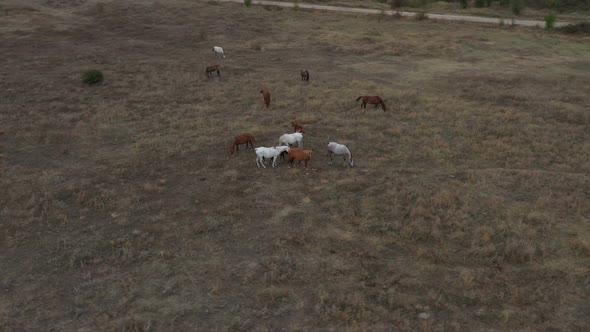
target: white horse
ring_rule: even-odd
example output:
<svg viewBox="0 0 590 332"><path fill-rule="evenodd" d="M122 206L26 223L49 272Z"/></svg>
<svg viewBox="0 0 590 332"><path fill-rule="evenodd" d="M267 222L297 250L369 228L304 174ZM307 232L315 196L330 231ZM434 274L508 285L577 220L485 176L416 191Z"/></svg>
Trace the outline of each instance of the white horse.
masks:
<svg viewBox="0 0 590 332"><path fill-rule="evenodd" d="M287 134L283 134L279 139L279 145L287 144L288 145L293 145L296 143L298 148L303 148L303 134L298 132L297 133Z"/></svg>
<svg viewBox="0 0 590 332"><path fill-rule="evenodd" d="M332 160L332 155L336 155L338 157L343 157L343 160L348 162L348 164L352 167L354 166L353 157L352 159L352 154L346 145L341 144L334 142L330 142L328 145L328 156L331 162Z"/></svg>
<svg viewBox="0 0 590 332"><path fill-rule="evenodd" d="M260 167L259 162L265 169L266 167L263 162L263 158L273 158L272 165L273 169L276 165L276 160L279 155L285 151L289 151L289 146L278 146L276 147L261 147L255 148L257 167Z"/></svg>
<svg viewBox="0 0 590 332"><path fill-rule="evenodd" d="M217 57L221 57L225 59L225 56L223 48L218 46L214 46L213 49L214 52Z"/></svg>

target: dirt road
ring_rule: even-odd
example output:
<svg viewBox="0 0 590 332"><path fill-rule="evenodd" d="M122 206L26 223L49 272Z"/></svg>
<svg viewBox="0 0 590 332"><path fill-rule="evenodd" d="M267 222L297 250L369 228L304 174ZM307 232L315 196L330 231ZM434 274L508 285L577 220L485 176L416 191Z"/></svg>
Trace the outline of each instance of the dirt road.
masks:
<svg viewBox="0 0 590 332"><path fill-rule="evenodd" d="M275 6L293 8L296 4L299 8L306 9L347 12L354 13L380 15L380 14L391 15L398 13L402 16L411 17L416 16L415 12L394 11L388 10L383 11L375 9L356 8L332 6L308 4L309 3L298 3L273 1L253 0L251 4L258 5ZM455 21L462 21L479 23L500 24L503 19L499 18L495 18L472 16L468 16L441 14L435 14L427 13L428 17L432 19ZM528 26L532 27L537 26L542 27L545 25L545 21L533 20L510 19L508 18L503 20L506 25L513 25ZM243 3L243 0L214 0L221 2L228 2ZM555 22L556 27L571 24L568 22Z"/></svg>

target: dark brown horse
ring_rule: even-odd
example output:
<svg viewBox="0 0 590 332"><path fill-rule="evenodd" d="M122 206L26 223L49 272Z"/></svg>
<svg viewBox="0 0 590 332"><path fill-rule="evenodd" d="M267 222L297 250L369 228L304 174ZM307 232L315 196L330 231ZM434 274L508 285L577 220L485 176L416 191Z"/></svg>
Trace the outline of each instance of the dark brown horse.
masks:
<svg viewBox="0 0 590 332"><path fill-rule="evenodd" d="M206 69L206 75L209 77L213 76L213 72L217 71L217 76L220 76L219 65L217 64L215 65L207 66Z"/></svg>
<svg viewBox="0 0 590 332"><path fill-rule="evenodd" d="M356 101L362 100L361 108L366 108L367 103L368 104L374 104L376 108L379 103L381 105L384 112L386 111L386 107L384 101L378 96L361 96L356 99Z"/></svg>
<svg viewBox="0 0 590 332"><path fill-rule="evenodd" d="M302 79L302 81L308 82L309 80L309 74L308 70L304 69L303 68L300 72Z"/></svg>
<svg viewBox="0 0 590 332"><path fill-rule="evenodd" d="M254 149L254 145L255 139L253 135L249 133L247 133L234 137L230 150L231 155L233 155L234 151L234 147L238 153L239 151L239 145L246 144L246 149L248 148L248 144L250 144L252 148L253 149Z"/></svg>
<svg viewBox="0 0 590 332"><path fill-rule="evenodd" d="M262 93L267 110L270 104L271 98L270 91L268 89L265 89L260 91L260 93Z"/></svg>

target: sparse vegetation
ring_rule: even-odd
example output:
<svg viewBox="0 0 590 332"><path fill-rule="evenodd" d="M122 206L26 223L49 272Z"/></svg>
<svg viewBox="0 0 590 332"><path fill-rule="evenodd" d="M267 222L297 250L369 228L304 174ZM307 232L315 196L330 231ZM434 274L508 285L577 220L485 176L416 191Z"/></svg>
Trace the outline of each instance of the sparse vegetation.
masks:
<svg viewBox="0 0 590 332"><path fill-rule="evenodd" d="M418 11L417 13L416 11L414 18L419 21L426 20L428 19L428 15L423 11Z"/></svg>
<svg viewBox="0 0 590 332"><path fill-rule="evenodd" d="M104 78L103 74L100 70L94 69L90 69L92 70L88 70L83 73L82 78L83 83L90 85L92 85L97 84L102 82Z"/></svg>
<svg viewBox="0 0 590 332"><path fill-rule="evenodd" d="M588 37L554 34L541 41L530 28L504 29L486 25L387 20L375 25L375 17L271 8L232 3L189 1L106 1L103 13L96 13L90 0L80 6L64 0L35 5L36 12L7 11L0 19L0 272L0 331L271 331L283 329L290 331L583 331L589 324L587 292L590 286L590 191L590 113L590 66ZM279 161L276 169L257 169L251 148L229 157L230 137L251 131L258 146L273 146L283 132L292 132L292 120L306 127L305 147L315 149L308 171ZM333 140L350 146L356 167L325 161L326 143ZM90 64L105 72L107 84L95 90L81 87L80 75ZM367 94L383 95L389 111L359 107L354 98ZM208 79L202 71L216 62L225 68L220 79ZM270 110L263 110L259 91L266 86L274 93ZM210 48L217 44L229 50L227 59L217 59ZM310 69L310 84L302 84L299 69Z"/></svg>
<svg viewBox="0 0 590 332"><path fill-rule="evenodd" d="M590 34L590 22L580 22L582 23L571 24L557 28L558 31L568 34Z"/></svg>
<svg viewBox="0 0 590 332"><path fill-rule="evenodd" d="M510 0L510 6L513 13L513 14L517 15L521 15L523 8L523 0Z"/></svg>
<svg viewBox="0 0 590 332"><path fill-rule="evenodd" d="M244 0L244 4L246 7L250 7L252 3L252 0Z"/></svg>
<svg viewBox="0 0 590 332"><path fill-rule="evenodd" d="M465 9L468 8L469 4L468 0L461 0L459 1L460 3L461 8Z"/></svg>

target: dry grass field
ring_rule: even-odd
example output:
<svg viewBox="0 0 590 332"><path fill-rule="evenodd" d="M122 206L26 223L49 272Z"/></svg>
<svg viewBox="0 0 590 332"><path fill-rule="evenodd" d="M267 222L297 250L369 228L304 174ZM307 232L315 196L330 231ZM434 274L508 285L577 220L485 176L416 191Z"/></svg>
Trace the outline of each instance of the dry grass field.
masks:
<svg viewBox="0 0 590 332"><path fill-rule="evenodd" d="M533 30L288 10L200 1L2 0L0 6L0 331L588 331L590 322L590 38L545 34L542 38ZM250 131L260 146L273 146L295 119L306 128L305 146L315 150L308 170L278 161L277 168L257 169L252 149L229 157L230 137ZM326 162L326 144L332 140L349 145L354 155L355 167ZM361 109L355 98L364 94L384 96L389 110ZM104 71L104 83L85 87L80 74L91 67ZM220 63L221 78L206 78L204 66ZM264 110L260 91L266 86L272 93L271 109ZM215 44L225 47L227 59L216 59L211 49ZM301 84L299 69L310 69L311 82Z"/></svg>

